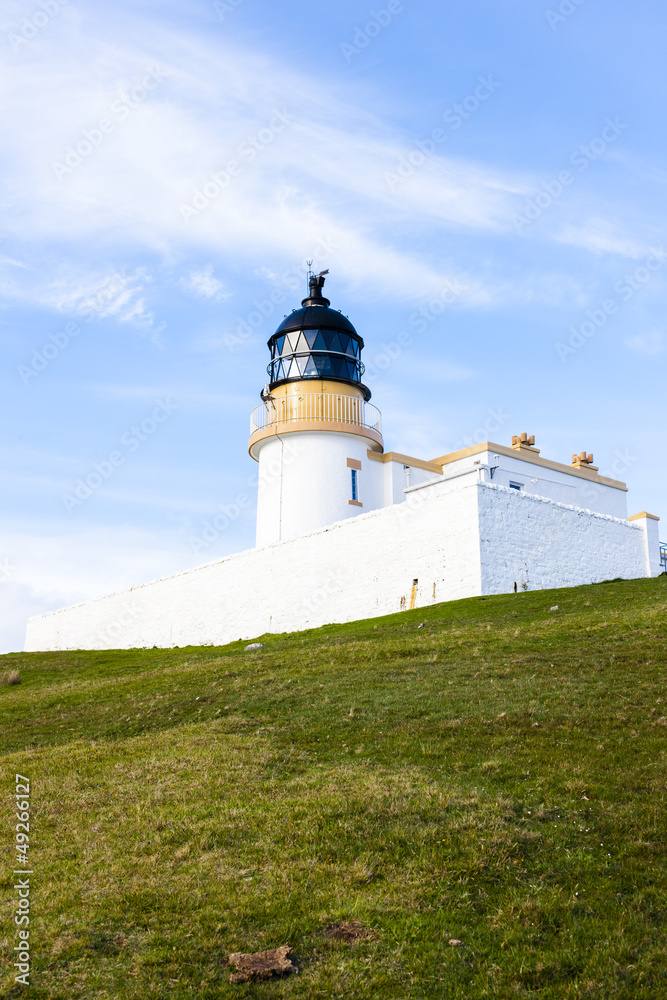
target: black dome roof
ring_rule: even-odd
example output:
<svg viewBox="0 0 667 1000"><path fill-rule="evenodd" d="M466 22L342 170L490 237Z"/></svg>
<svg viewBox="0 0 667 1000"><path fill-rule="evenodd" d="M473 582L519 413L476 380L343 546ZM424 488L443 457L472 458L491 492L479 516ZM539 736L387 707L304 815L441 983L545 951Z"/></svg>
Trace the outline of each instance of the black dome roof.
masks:
<svg viewBox="0 0 667 1000"><path fill-rule="evenodd" d="M285 318L267 342L272 355L268 369L270 390L289 381L322 380L344 382L360 389L368 401L372 393L361 381L365 369L360 356L364 343L351 322L340 311L330 308L330 301L322 295L325 271L320 275L309 275L309 296L301 302L301 306Z"/></svg>
<svg viewBox="0 0 667 1000"><path fill-rule="evenodd" d="M341 330L352 334L359 339L363 348L363 340L357 332L350 320L337 310L330 308L327 304L321 305L307 305L295 310L283 320L275 332L274 336L295 330L325 328L331 330Z"/></svg>

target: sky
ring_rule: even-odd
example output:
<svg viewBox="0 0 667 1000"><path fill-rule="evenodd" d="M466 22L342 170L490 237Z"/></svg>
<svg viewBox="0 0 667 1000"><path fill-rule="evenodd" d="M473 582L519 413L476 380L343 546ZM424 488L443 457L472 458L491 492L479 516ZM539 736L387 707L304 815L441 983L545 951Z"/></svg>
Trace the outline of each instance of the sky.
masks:
<svg viewBox="0 0 667 1000"><path fill-rule="evenodd" d="M266 378L268 336L305 295L306 260L329 272L325 292L365 339L366 381L383 416L384 448L426 459L484 440L510 445L512 434L533 433L544 457L569 464L573 452L590 451L601 472L629 485L629 514L644 510L667 519L665 428L667 265L665 6L656 0L635 4L597 0L400 0L270 3L265 0L6 1L0 19L1 69L0 307L1 393L0 652L22 649L27 617L170 574L254 546L256 465L247 453L249 418ZM222 511L228 524L213 535L206 525Z"/></svg>

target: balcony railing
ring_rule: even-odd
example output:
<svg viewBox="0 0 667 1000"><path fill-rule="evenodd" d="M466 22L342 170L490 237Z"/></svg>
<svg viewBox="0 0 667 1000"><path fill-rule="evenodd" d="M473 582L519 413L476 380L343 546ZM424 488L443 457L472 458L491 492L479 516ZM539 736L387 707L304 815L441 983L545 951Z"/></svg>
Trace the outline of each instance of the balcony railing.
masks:
<svg viewBox="0 0 667 1000"><path fill-rule="evenodd" d="M667 543L660 543L660 564L662 568L663 572L667 573Z"/></svg>
<svg viewBox="0 0 667 1000"><path fill-rule="evenodd" d="M371 430L381 436L381 413L376 407L359 398L331 393L305 393L282 397L262 403L252 411L250 422L250 431L251 435L278 425L306 422L349 424Z"/></svg>

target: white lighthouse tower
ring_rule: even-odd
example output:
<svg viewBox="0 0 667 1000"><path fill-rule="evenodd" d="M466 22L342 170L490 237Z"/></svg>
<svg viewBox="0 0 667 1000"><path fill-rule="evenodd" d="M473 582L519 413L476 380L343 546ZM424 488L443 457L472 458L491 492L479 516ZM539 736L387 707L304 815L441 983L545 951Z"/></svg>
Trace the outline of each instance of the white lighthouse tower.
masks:
<svg viewBox="0 0 667 1000"><path fill-rule="evenodd" d="M380 412L368 402L372 393L361 381L364 370L360 355L365 343L350 321L323 297L324 276L309 273L309 296L283 321L268 342L271 353L268 383L261 392L262 402L252 413L249 453L259 464L259 481L256 543L258 547L291 538L385 505L378 477L370 474L368 452L383 453Z"/></svg>

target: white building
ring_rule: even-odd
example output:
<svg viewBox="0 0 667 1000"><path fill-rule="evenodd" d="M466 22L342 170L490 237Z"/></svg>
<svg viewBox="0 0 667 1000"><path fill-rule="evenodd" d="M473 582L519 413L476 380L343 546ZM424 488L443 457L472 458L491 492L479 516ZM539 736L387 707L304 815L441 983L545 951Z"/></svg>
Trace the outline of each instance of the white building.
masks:
<svg viewBox="0 0 667 1000"><path fill-rule="evenodd" d="M260 464L256 548L146 585L33 618L28 622L25 650L222 644L236 639L376 616L462 597L593 583L608 579L658 575L667 565L667 552L659 544L658 517L644 512L628 517L626 484L599 475L591 455L581 453L568 465L544 459L531 436L517 435L508 446L487 442L427 461L384 450L380 413L369 401L372 394L363 383L362 340L351 322L322 297L323 276L309 276L309 295L270 338L270 379L251 418L250 455Z"/></svg>

